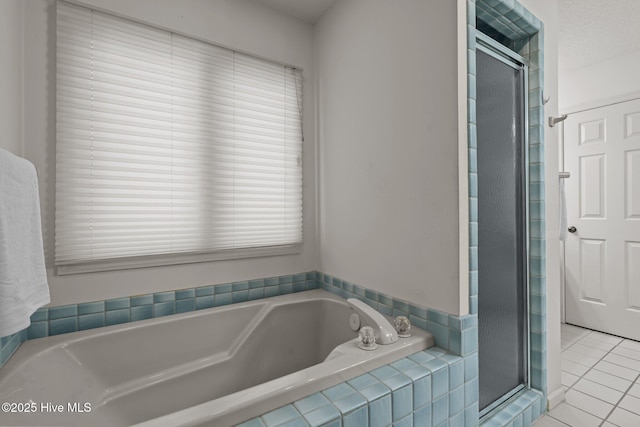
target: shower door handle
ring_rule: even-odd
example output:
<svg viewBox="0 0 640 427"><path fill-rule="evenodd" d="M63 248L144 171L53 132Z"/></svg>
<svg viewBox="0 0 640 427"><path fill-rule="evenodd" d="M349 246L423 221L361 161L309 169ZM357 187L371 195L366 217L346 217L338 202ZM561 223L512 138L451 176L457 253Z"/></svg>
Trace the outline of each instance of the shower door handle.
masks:
<svg viewBox="0 0 640 427"><path fill-rule="evenodd" d="M578 229L574 226L572 226L568 228L568 231L571 233L575 233L577 230Z"/></svg>

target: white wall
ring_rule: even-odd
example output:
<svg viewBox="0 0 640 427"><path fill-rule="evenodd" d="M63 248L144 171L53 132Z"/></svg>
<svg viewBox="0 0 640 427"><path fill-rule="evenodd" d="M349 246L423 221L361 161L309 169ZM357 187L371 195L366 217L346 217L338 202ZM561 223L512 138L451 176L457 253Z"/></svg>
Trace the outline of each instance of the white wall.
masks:
<svg viewBox="0 0 640 427"><path fill-rule="evenodd" d="M18 155L22 155L22 50L23 0L1 0L0 5L0 147Z"/></svg>
<svg viewBox="0 0 640 427"><path fill-rule="evenodd" d="M316 270L315 235L315 156L313 83L312 40L312 29L310 25L244 0L85 0L87 4L239 50L304 68L305 87L304 92L305 129L304 164L304 234L305 242L302 254L294 255L238 260L65 276L56 276L53 271L55 180L55 2L51 0L29 0L25 5L24 76L24 154L39 168L46 257L49 268L49 282L51 289L52 305L59 305L240 280Z"/></svg>
<svg viewBox="0 0 640 427"><path fill-rule="evenodd" d="M315 29L315 48L317 75L319 145L320 271L418 304L456 314L461 311L458 260L458 152L457 1L426 2L421 0L404 0L401 5L383 0L343 0L336 3L318 22Z"/></svg>
<svg viewBox="0 0 640 427"><path fill-rule="evenodd" d="M560 96L560 112L568 113L587 108L591 108L602 105L614 100L619 101L640 97L640 49L612 59L574 70L560 72L559 78Z"/></svg>
<svg viewBox="0 0 640 427"><path fill-rule="evenodd" d="M318 23L313 44L311 26L243 0L135 0L87 0L92 5L242 50L305 68L305 246L301 255L64 276L49 275L53 305L64 304L318 269L325 272L423 305L453 313L466 312L460 301L466 298L466 290L461 291L459 274L458 177L459 105L458 70L460 50L456 20L456 2L429 2L405 0L402 7L380 0L340 0ZM55 22L54 0L30 0L24 3L24 54L21 66L21 0L1 0L0 5L0 58L12 58L0 63L0 128L4 134L21 135L20 119L24 122L23 145L3 139L1 147L23 152L39 168L47 260L52 265L55 181ZM548 362L549 392L559 386L559 271L557 242L557 128L546 128L547 260ZM557 12L554 0L520 0L545 23L545 93L552 96L544 115L558 115ZM314 129L320 137L319 179L321 211L318 226L323 233L315 240L315 152ZM317 87L313 88L314 52L316 56ZM24 116L13 113L20 110L22 85ZM314 89L321 94L315 103Z"/></svg>
<svg viewBox="0 0 640 427"><path fill-rule="evenodd" d="M558 127L551 128L545 125L545 174L546 254L547 314L547 386L550 400L556 399L558 395L563 396L560 380L560 354L561 350L560 333L560 316L561 292L559 252L558 197ZM545 123L548 116L558 116L559 95L558 84L558 8L556 0L518 0L544 23L544 62L544 89L545 97L551 97L549 103L545 105Z"/></svg>

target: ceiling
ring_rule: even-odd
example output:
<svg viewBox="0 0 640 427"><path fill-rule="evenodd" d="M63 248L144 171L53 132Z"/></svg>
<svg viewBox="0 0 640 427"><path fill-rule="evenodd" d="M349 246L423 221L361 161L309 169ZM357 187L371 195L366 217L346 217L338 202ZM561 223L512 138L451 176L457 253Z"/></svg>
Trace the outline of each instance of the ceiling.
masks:
<svg viewBox="0 0 640 427"><path fill-rule="evenodd" d="M321 15L332 6L337 0L250 0L256 3L261 4L267 7L299 19L308 23L313 24L319 19Z"/></svg>
<svg viewBox="0 0 640 427"><path fill-rule="evenodd" d="M635 51L640 51L640 0L558 0L559 10L559 67L561 71L569 71L600 62ZM294 17L308 23L313 24L338 0L249 0L269 8Z"/></svg>
<svg viewBox="0 0 640 427"><path fill-rule="evenodd" d="M600 62L634 51L640 52L640 0L559 0L559 67L561 71L569 71Z"/></svg>

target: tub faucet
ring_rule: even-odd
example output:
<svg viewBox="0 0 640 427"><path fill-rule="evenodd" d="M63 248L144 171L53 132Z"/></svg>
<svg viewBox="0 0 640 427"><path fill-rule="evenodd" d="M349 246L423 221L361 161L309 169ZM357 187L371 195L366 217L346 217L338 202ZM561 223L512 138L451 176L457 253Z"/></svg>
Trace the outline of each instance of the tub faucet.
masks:
<svg viewBox="0 0 640 427"><path fill-rule="evenodd" d="M353 311L354 310L362 319L364 324L371 326L374 330L376 338L376 342L383 345L393 343L399 340L395 329L389 321L381 314L365 303L354 298L348 298L347 302ZM355 329L355 330L359 330L359 324Z"/></svg>

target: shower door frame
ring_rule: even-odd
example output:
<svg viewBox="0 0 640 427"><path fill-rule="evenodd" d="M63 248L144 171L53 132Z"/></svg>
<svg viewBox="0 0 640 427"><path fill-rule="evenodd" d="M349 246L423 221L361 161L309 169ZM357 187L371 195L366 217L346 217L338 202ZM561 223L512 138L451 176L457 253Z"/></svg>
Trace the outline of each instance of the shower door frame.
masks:
<svg viewBox="0 0 640 427"><path fill-rule="evenodd" d="M530 183L529 176L529 126L528 107L529 103L528 90L528 82L529 68L526 60L520 55L476 29L476 49L517 70L522 73L522 89L523 93L520 113L523 119L521 132L522 138L520 142L522 154L518 160L522 162L524 176L520 185L522 192L522 205L520 206L524 213L522 219L524 223L523 246L524 251L520 255L523 265L522 278L524 287L523 291L524 303L523 321L524 345L523 351L524 363L524 383L518 385L478 412L481 419L486 416L491 414L504 403L523 390L530 387L531 381L531 363L530 350L531 346L530 307L530 286L529 282L530 272L529 258L530 254L530 239L529 190Z"/></svg>

